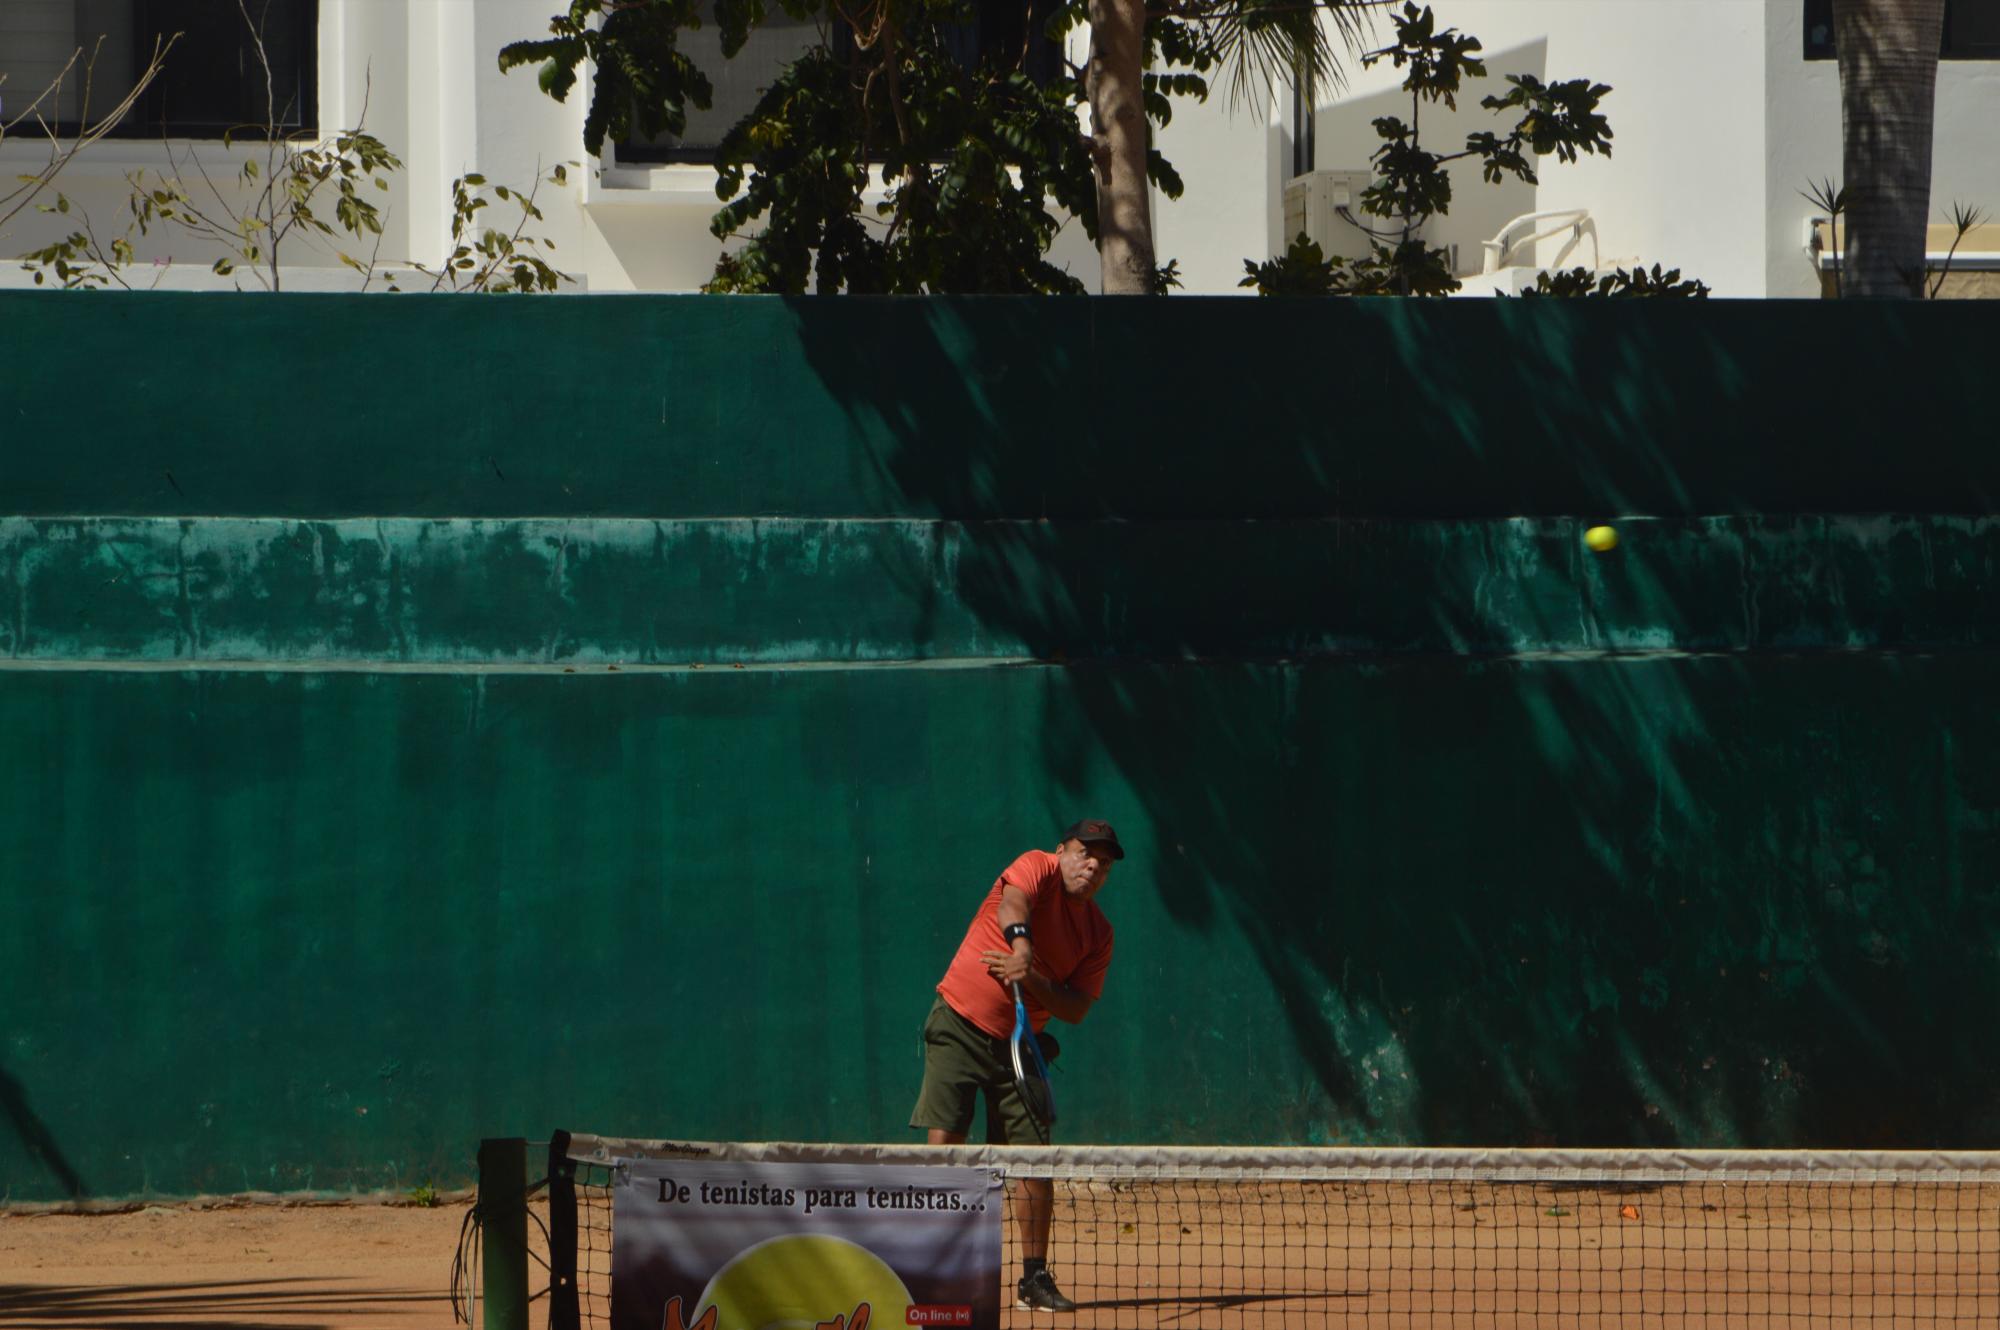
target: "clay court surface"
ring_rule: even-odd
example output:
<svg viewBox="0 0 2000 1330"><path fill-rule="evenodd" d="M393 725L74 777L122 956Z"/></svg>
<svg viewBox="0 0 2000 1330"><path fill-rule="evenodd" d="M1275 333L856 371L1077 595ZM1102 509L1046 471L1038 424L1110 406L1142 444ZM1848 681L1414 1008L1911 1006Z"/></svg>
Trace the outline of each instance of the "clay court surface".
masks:
<svg viewBox="0 0 2000 1330"><path fill-rule="evenodd" d="M1117 1327L1325 1327L1329 1330L1491 1330L1731 1327L1735 1329L2000 1326L2000 1186L1697 1185L1608 1188L1545 1184L1502 1186L1437 1182L1248 1184L1183 1182L1174 1185L1077 1183L1065 1188L1053 1262L1071 1273L1067 1291L1083 1305L1069 1323L1078 1330ZM1032 1318L1011 1310L1002 1320L1020 1328Z"/></svg>
<svg viewBox="0 0 2000 1330"><path fill-rule="evenodd" d="M1732 1329L2000 1326L2000 1188L1674 1189L1642 1193L1563 1189L1411 1187L1396 1195L1359 1187L1211 1187L1170 1199L1134 1187L1065 1187L1052 1263L1083 1307L1071 1317L1003 1311L1007 1327L1341 1327L1511 1330L1550 1325L1580 1330L1728 1326ZM451 1326L450 1269L466 1204L429 1208L377 1205L158 1206L122 1214L73 1215L0 1212L0 1327L75 1330L96 1326L320 1327L371 1330ZM605 1325L609 1290L586 1273L585 1306ZM531 1323L544 1324L546 1301L536 1299Z"/></svg>
<svg viewBox="0 0 2000 1330"><path fill-rule="evenodd" d="M414 1206L255 1204L213 1208L161 1205L130 1213L81 1215L0 1213L0 1324L12 1330L195 1325L247 1330L254 1327L404 1330L453 1324L446 1290L465 1205Z"/></svg>
<svg viewBox="0 0 2000 1330"><path fill-rule="evenodd" d="M1006 1330L1059 1326L1069 1330L1543 1330L1721 1330L1847 1330L2000 1327L2000 1185L1699 1184L1604 1187L1541 1183L1513 1185L1415 1180L1372 1182L1256 1182L1180 1179L1171 1181L1059 1181L1051 1266L1079 1310L1060 1317L1002 1307ZM608 1325L608 1284L585 1267L581 1285L591 1322ZM1009 1286L1020 1265L1010 1225L1003 1258ZM582 1228L602 1226L604 1205L586 1197Z"/></svg>

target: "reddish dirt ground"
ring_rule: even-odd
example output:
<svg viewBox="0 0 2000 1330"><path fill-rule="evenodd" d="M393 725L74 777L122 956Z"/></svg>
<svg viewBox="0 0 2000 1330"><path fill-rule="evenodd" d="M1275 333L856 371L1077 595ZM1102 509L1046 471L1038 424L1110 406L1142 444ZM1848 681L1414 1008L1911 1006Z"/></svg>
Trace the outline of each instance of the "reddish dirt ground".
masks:
<svg viewBox="0 0 2000 1330"><path fill-rule="evenodd" d="M1923 1330L2000 1325L2000 1189L1664 1188L1634 1193L1539 1187L1459 1194L1459 1188L1413 1186L1382 1195L1340 1184L1192 1187L1179 1199L1148 1195L1146 1186L1083 1184L1065 1191L1051 1261L1082 1308L1066 1317L1003 1311L1007 1330L1299 1330L1458 1330L1681 1328L1728 1326L1732 1330L1894 1327ZM221 1330L449 1330L451 1265L470 1198L438 1206L257 1204L156 1206L117 1215L0 1212L0 1330L206 1326ZM584 1301L596 1325L607 1321L609 1284L585 1266ZM545 1324L547 1302L536 1299L530 1324ZM529 1227L539 1257L541 1225ZM1009 1242L1009 1277L1019 1261Z"/></svg>
<svg viewBox="0 0 2000 1330"><path fill-rule="evenodd" d="M238 1330L321 1327L331 1330L405 1330L451 1326L450 1272L466 1204L437 1206L248 1204L213 1208L165 1205L119 1214L0 1213L0 1324L11 1330L82 1330L86 1327L206 1326Z"/></svg>

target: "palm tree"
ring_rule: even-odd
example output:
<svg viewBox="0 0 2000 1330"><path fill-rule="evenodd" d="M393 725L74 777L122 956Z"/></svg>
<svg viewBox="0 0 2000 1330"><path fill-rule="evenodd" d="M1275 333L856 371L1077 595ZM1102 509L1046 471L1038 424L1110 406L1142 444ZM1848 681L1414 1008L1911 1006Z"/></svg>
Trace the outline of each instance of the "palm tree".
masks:
<svg viewBox="0 0 2000 1330"><path fill-rule="evenodd" d="M1328 86L1336 78L1336 42L1351 53L1366 34L1367 15L1381 0L1089 0L1090 44L1087 73L1092 129L1091 147L1097 180L1101 290L1106 294L1145 294L1154 291L1156 262L1147 171L1150 137L1142 96L1147 21L1174 18L1202 31L1232 84L1231 94L1266 92L1281 78L1299 76L1307 87Z"/></svg>
<svg viewBox="0 0 2000 1330"><path fill-rule="evenodd" d="M742 154L717 163L726 199L754 172L775 181L760 200L754 189L717 216L727 235L762 216L765 237L784 235L781 269L719 266L710 290L798 290L836 232L854 238L861 180L885 161L878 125L885 102L892 112L901 183L913 178L907 162L936 164L940 135L956 126L974 164L988 164L1011 151L1038 156L1029 212L1039 213L1045 195L1078 212L1096 204L1102 289L1107 294L1148 294L1158 285L1148 180L1166 164L1152 156L1148 108L1164 121L1166 98L1147 84L1149 58L1179 92L1207 92L1207 71L1220 69L1234 98L1265 96L1282 78L1297 77L1308 87L1334 83L1336 43L1354 52L1368 29L1367 15L1388 0L1081 0L1092 28L1084 88L1092 132L1079 143L1067 103L1037 123L995 119L997 97L978 104L968 125L963 91L915 78L913 33L925 33L929 55L947 53L939 33L987 10L1019 10L1031 39L1045 35L1051 8L1067 23L1074 0L878 0L573 0L550 21L551 37L508 43L498 54L500 69L539 65L542 90L564 101L586 62L596 70L583 144L593 156L628 133L681 132L688 106L709 107L714 85L678 46L682 31L713 20L729 53L769 14L811 15L821 23L821 59L793 61L726 141ZM850 245L852 262L819 267L814 279L841 290L852 271L883 267L883 238L870 234ZM899 205L887 233L934 240L941 230L934 213L906 214ZM828 151L766 171L758 150L799 157L809 139ZM909 113L913 94L946 99L920 117ZM828 41L835 26L855 34L843 56ZM997 228L1016 237L1022 218L1006 213ZM919 262L886 279L893 284L925 271ZM1049 289L1039 264L1030 289ZM792 201L782 220L773 201ZM911 197L930 200L929 181ZM981 87L1001 87L989 70ZM1075 280L1053 269L1061 288Z"/></svg>
<svg viewBox="0 0 2000 1330"><path fill-rule="evenodd" d="M1842 99L1844 176L1847 226L1842 295L1863 298L1915 298L1922 295L1930 198L1935 91L1946 0L1833 0L1834 33Z"/></svg>

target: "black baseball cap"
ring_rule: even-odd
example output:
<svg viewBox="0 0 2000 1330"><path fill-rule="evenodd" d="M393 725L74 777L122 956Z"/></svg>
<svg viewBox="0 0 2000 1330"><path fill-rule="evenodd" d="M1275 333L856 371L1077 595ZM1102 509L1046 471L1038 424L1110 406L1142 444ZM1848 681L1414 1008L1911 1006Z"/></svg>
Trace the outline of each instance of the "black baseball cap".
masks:
<svg viewBox="0 0 2000 1330"><path fill-rule="evenodd" d="M1108 822L1097 819L1082 819L1072 824L1063 834L1062 839L1109 845L1112 860L1122 860L1124 853L1114 830Z"/></svg>

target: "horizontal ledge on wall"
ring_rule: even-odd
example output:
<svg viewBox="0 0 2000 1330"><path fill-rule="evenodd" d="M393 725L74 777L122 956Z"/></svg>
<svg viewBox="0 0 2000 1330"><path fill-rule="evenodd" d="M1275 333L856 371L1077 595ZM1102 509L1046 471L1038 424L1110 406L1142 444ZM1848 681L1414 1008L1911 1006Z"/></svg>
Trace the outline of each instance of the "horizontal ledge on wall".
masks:
<svg viewBox="0 0 2000 1330"><path fill-rule="evenodd" d="M181 673L325 673L403 675L549 675L634 676L696 674L981 669L1063 664L1020 657L880 660L805 660L792 662L578 663L524 661L431 661L415 662L362 659L249 659L73 660L21 659L0 660L0 672Z"/></svg>
<svg viewBox="0 0 2000 1330"><path fill-rule="evenodd" d="M719 663L565 663L490 661L407 662L359 659L250 660L246 659L94 660L0 659L0 674L73 673L132 674L336 674L444 676L551 676L630 677L738 674L917 672L1041 669L1055 670L1193 668L1303 668L1345 665L1383 667L1453 661L1482 665L1591 663L1636 664L1673 661L1850 659L1863 657L1921 659L2000 654L2000 645L1921 647L1889 646L1767 647L1738 649L1612 648L1501 652L1333 651L1278 657L1102 656L1067 658L1010 657Z"/></svg>
<svg viewBox="0 0 2000 1330"><path fill-rule="evenodd" d="M1989 590L2000 573L2000 518L1906 517L1618 518L1612 548L1596 553L1588 519L1515 518L1468 522L1299 521L952 523L917 520L344 520L0 517L0 580L10 602L0 618L0 658L49 661L341 661L594 667L1111 659L1275 660L1366 655L1480 658L1546 652L1746 651L1833 648L1947 650L2000 646L2000 613Z"/></svg>

